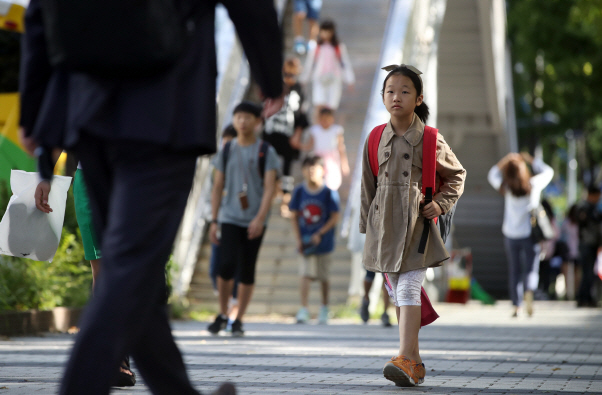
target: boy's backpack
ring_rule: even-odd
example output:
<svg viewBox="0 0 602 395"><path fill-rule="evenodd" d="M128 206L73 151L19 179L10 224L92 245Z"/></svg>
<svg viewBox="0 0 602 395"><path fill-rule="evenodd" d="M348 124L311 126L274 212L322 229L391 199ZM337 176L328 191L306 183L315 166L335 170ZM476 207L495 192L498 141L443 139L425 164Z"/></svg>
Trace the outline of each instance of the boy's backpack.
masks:
<svg viewBox="0 0 602 395"><path fill-rule="evenodd" d="M263 181L265 175L266 161L268 150L270 146L266 141L260 140L260 145L258 157L258 168L260 176ZM224 145L223 150L222 161L223 159L224 178L225 178L226 172L232 141L229 141Z"/></svg>
<svg viewBox="0 0 602 395"><path fill-rule="evenodd" d="M49 61L53 66L72 71L77 71L108 78L137 78L151 76L166 70L175 63L183 51L189 34L195 24L187 22L183 12L175 0L142 0L134 1L112 0L41 0Z"/></svg>
<svg viewBox="0 0 602 395"><path fill-rule="evenodd" d="M425 196L425 205L432 202L436 181L436 149L438 129L427 126L425 126L423 138L422 175L422 192ZM368 146L368 154L370 166L376 182L379 167L378 160L378 147L386 124L376 126L369 135ZM439 229L443 242L445 242L450 232L456 205L454 205L449 211L434 219L435 223L439 225ZM420 241L418 253L424 254L429 232L429 221L425 217L423 233Z"/></svg>

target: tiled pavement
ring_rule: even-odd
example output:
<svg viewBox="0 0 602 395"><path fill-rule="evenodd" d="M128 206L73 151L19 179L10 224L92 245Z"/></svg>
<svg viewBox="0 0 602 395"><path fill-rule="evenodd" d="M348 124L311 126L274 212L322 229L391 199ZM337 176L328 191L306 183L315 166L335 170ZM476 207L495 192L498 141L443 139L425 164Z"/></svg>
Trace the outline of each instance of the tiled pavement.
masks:
<svg viewBox="0 0 602 395"><path fill-rule="evenodd" d="M381 368L388 358L395 354L397 341L395 328L386 329L374 324L362 325L353 320L334 320L327 326L293 324L277 318L256 318L246 323L247 337L235 340L227 336L212 337L204 330L207 324L195 322L174 322L174 331L185 358L191 378L197 388L206 393L225 380L235 381L241 394L385 394L400 393L457 394L565 394L602 393L602 315L599 309L578 310L567 303L539 303L534 318L509 319L509 304L503 302L494 307L445 305L436 306L442 317L434 324L423 329L420 334L422 355L427 367L427 377L424 385L410 389L399 389L381 377ZM61 334L52 334L41 337L16 338L0 340L0 394L54 394L73 336ZM142 382L132 389L114 389L115 394L150 394Z"/></svg>

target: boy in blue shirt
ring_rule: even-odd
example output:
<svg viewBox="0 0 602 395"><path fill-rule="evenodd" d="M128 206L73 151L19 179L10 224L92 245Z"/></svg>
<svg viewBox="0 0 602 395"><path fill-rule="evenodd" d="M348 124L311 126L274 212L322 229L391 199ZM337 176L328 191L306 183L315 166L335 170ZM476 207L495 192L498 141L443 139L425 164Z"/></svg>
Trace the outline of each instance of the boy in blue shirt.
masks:
<svg viewBox="0 0 602 395"><path fill-rule="evenodd" d="M337 192L330 189L324 185L324 166L322 158L318 156L309 156L303 161L302 168L304 183L295 187L289 207L293 215L293 227L297 240L298 250L301 254L300 265L301 287L301 307L296 316L298 323L306 323L309 319L308 304L308 294L311 280L317 280L321 281L322 303L318 319L319 324L326 324L328 320L328 293L329 283L328 278L331 255L335 245L335 227L339 219L339 197Z"/></svg>

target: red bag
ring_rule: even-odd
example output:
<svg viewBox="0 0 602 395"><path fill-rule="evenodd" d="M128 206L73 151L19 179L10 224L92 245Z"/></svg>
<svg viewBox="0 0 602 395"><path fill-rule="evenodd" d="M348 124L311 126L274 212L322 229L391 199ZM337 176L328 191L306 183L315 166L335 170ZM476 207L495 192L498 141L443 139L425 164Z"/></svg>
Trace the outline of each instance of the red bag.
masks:
<svg viewBox="0 0 602 395"><path fill-rule="evenodd" d="M436 176L436 147L438 130L429 126L425 126L423 141L423 145L422 192L425 196L425 203L432 201L432 197L434 193ZM369 135L368 144L368 157L371 169L376 181L379 166L378 161L378 147L386 124L376 126ZM429 324L433 322L439 317L432 305L424 289L425 288L421 288L421 327ZM428 220L425 220L425 225L419 248L423 254L427 239L429 226L427 226ZM388 278L386 276L386 286L391 288ZM437 218L434 219L436 224Z"/></svg>

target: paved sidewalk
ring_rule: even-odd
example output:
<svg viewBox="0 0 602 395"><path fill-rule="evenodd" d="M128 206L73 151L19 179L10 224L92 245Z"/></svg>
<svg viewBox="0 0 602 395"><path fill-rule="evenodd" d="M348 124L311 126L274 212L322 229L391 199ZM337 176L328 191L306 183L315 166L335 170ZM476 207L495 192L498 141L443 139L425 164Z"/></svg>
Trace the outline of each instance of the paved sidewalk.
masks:
<svg viewBox="0 0 602 395"><path fill-rule="evenodd" d="M409 389L399 389L382 377L382 366L397 350L396 328L385 329L377 325L363 325L351 320L333 320L329 326L288 324L281 322L250 322L246 323L247 337L236 340L227 336L211 337L205 330L206 324L195 322L174 322L174 331L185 358L193 383L205 394L225 380L235 381L240 394L388 394L401 393L456 394L602 394L602 314L600 309L574 309L570 303L536 303L536 317L509 319L510 306L504 302L494 307L443 305L436 306L442 318L421 331L421 353L428 370L425 385ZM0 394L54 394L73 336L50 334L43 337L16 338L0 340ZM150 394L140 379L140 384L131 389L114 389L113 394Z"/></svg>

